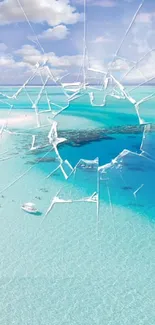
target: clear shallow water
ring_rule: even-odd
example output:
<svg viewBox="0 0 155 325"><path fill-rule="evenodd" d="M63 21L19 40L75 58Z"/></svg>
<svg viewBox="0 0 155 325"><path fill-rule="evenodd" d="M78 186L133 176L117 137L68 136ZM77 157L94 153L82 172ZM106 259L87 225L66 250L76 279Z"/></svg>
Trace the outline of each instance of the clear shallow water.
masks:
<svg viewBox="0 0 155 325"><path fill-rule="evenodd" d="M87 203L56 205L48 216L43 218L51 200L56 193L65 183L61 173L57 172L52 178L45 179L49 172L55 168L55 163L45 162L34 164L38 155L27 155L27 150L31 142L26 132L30 132L30 124L23 124L17 127L25 133L19 136L5 134L1 139L1 154L8 150L12 155L12 159L0 161L1 173L0 196L0 212L1 226L0 241L1 245L0 252L0 317L2 324L72 324L132 324L154 325L155 313L154 298L154 285L155 277L154 272L155 228L154 219L155 215L154 192L155 176L154 153L154 133L148 134L144 144L148 159L131 154L119 159L117 164L107 172L100 184L100 209L99 220L97 220L96 205ZM137 117L134 110L130 111L128 105L124 115L124 108L125 103L120 106L105 107L107 114L100 120L104 108L90 108L84 100L83 107L81 102L75 103L64 113L59 122L60 129L75 129L80 128L80 121L84 129L83 117L87 120L86 130L112 126L137 125ZM123 132L123 134L110 134L115 139L97 141L77 147L69 145L60 146L60 154L71 161L74 166L80 158L93 159L99 156L101 165L106 163L119 154L124 148L139 153L142 136L141 132L137 134ZM78 174L78 179L74 179L70 182L72 186L70 195L80 197L89 195L96 190L96 172L85 171ZM34 201L43 215L39 216L28 215L21 211L20 206L25 201ZM145 184L138 193L135 200L133 193L141 184ZM18 110L16 115L25 113L31 110ZM21 174L25 174L17 182L13 183ZM107 113L112 111L118 110L118 114ZM69 194L64 187L64 195ZM11 187L7 189L7 185L12 183ZM119 112L123 109L123 113L119 116ZM75 119L77 116L77 126Z"/></svg>

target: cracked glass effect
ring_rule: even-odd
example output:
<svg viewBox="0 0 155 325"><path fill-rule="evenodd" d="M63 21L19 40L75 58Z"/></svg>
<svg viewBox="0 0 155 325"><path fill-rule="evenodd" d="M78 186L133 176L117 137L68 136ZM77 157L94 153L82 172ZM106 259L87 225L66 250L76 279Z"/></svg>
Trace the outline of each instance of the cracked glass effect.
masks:
<svg viewBox="0 0 155 325"><path fill-rule="evenodd" d="M81 53L77 55L76 63L68 67L67 58L64 53L62 66L67 67L62 71L53 70L53 60L57 59L51 51L45 51L29 11L25 9L25 0L16 0L16 9L29 29L29 37L35 50L31 55L32 47L27 46L25 56L31 60L31 68L22 86L0 86L0 136L1 140L0 153L1 178L0 187L0 216L1 222L0 245L0 324L42 325L46 324L61 325L87 324L91 325L120 325L124 324L155 325L155 277L154 273L155 227L155 188L155 128L154 105L155 101L154 72L154 39L150 32L150 24L140 24L148 1L119 1L119 10L127 15L128 8L134 3L134 10L122 27L117 31L113 25L109 27L119 35L119 42L116 47L110 41L103 43L99 35L93 45L89 37L92 26L92 19L89 0L72 2L71 5L81 4ZM92 56L92 48L100 42L110 48L107 59L100 65L97 57ZM31 203L35 204L37 214L28 214L22 208ZM0 2L0 18L3 17L6 0ZM105 20L105 28L108 36L108 24ZM142 30L143 39L138 38ZM23 48L16 54L21 55ZM105 18L105 9L101 7Z"/></svg>

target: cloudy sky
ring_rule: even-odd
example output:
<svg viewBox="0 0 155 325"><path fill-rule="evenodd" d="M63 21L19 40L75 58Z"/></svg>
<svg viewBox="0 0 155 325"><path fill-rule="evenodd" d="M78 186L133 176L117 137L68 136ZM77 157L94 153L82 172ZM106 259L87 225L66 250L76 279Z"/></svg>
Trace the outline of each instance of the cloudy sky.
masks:
<svg viewBox="0 0 155 325"><path fill-rule="evenodd" d="M0 0L0 84L22 84L32 73L37 62L41 64L47 62L50 69L54 76L60 76L67 75L64 81L76 81L82 70L83 56L84 5L82 0ZM146 82L148 79L152 81L155 75L155 6L155 0L145 0L141 7L141 0L86 0L86 65L97 70L107 71L110 69L114 75L128 83L135 83ZM39 79L33 82L39 83Z"/></svg>

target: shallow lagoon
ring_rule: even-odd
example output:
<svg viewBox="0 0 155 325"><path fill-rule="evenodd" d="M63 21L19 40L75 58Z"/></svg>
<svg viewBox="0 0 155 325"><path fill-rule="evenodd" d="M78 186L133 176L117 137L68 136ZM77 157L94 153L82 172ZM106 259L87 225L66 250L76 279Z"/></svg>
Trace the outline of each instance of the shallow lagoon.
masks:
<svg viewBox="0 0 155 325"><path fill-rule="evenodd" d="M62 324L66 325L81 324L110 324L114 325L131 324L154 325L155 313L154 298L154 286L155 276L154 272L155 228L154 219L155 215L154 194L154 186L155 170L153 153L150 149L153 144L154 133L149 133L149 140L147 144L147 150L151 157L144 158L139 156L141 142L143 134L139 129L136 115L127 113L121 117L101 121L101 108L93 108L90 114L87 107L82 113L78 102L74 112L68 109L58 119L60 132L78 132L81 142L76 147L70 137L69 143L60 146L60 153L64 159L68 158L74 166L80 158L93 159L99 156L101 165L107 163L124 149L130 150L135 153L118 158L118 163L104 175L100 185L100 207L99 220L96 215L96 204L86 203L55 205L50 214L45 218L45 213L54 195L65 183L62 173L58 172L50 178L45 178L55 166L55 162L43 161L33 165L39 155L27 154L31 139L31 130L34 122L17 125L10 125L12 129L23 131L19 136L4 133L1 139L1 158L7 150L12 155L11 159L1 161L0 210L1 227L0 240L0 276L0 317L2 324ZM72 189L71 195L86 196L96 190L96 185L94 172L87 171L76 180L71 181ZM100 129L119 126L118 121L122 121L122 129L128 120L128 125L136 125L134 131L115 132L105 133L113 139L94 139L83 144L83 134L79 131L84 130L88 138L97 134ZM34 201L43 215L37 216L27 215L19 208L24 201ZM11 115L34 114L29 109L21 110L13 111ZM135 198L133 194L143 183L144 185ZM15 181L21 174L25 175L16 182ZM1 113L1 117L5 115L5 110ZM122 165L120 170L117 165ZM8 188L9 183L13 185Z"/></svg>

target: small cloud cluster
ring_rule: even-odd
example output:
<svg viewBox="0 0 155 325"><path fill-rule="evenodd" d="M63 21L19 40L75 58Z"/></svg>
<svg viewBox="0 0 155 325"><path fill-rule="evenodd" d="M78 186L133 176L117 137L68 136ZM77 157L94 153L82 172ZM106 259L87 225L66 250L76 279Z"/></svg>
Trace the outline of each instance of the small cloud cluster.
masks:
<svg viewBox="0 0 155 325"><path fill-rule="evenodd" d="M115 61L111 64L109 64L109 66L110 70L115 71L128 71L131 67L130 61L129 63L127 60L126 60L118 58L119 59L113 60Z"/></svg>
<svg viewBox="0 0 155 325"><path fill-rule="evenodd" d="M69 33L69 32L68 28L64 25L60 25L56 26L52 28L50 28L37 35L38 40L39 39L48 40L59 40L66 39ZM36 40L36 37L34 36L29 36L28 38L33 41L34 40Z"/></svg>
<svg viewBox="0 0 155 325"><path fill-rule="evenodd" d="M99 36L97 37L91 42L96 44L103 43L110 43L114 41L109 37L110 38L102 36Z"/></svg>
<svg viewBox="0 0 155 325"><path fill-rule="evenodd" d="M0 43L0 54L5 52L7 49L7 48L6 44L2 43Z"/></svg>
<svg viewBox="0 0 155 325"><path fill-rule="evenodd" d="M58 56L53 52L50 52L42 54L42 53L33 46L31 45L24 45L23 47L15 52L16 55L20 56L23 62L28 64L34 66L37 62L40 63L48 62L52 67L65 67L76 66L80 66L82 63L83 56L82 55Z"/></svg>
<svg viewBox="0 0 155 325"><path fill-rule="evenodd" d="M145 12L141 13L137 16L136 21L138 23L148 24L152 22L152 21L155 17L155 12Z"/></svg>

